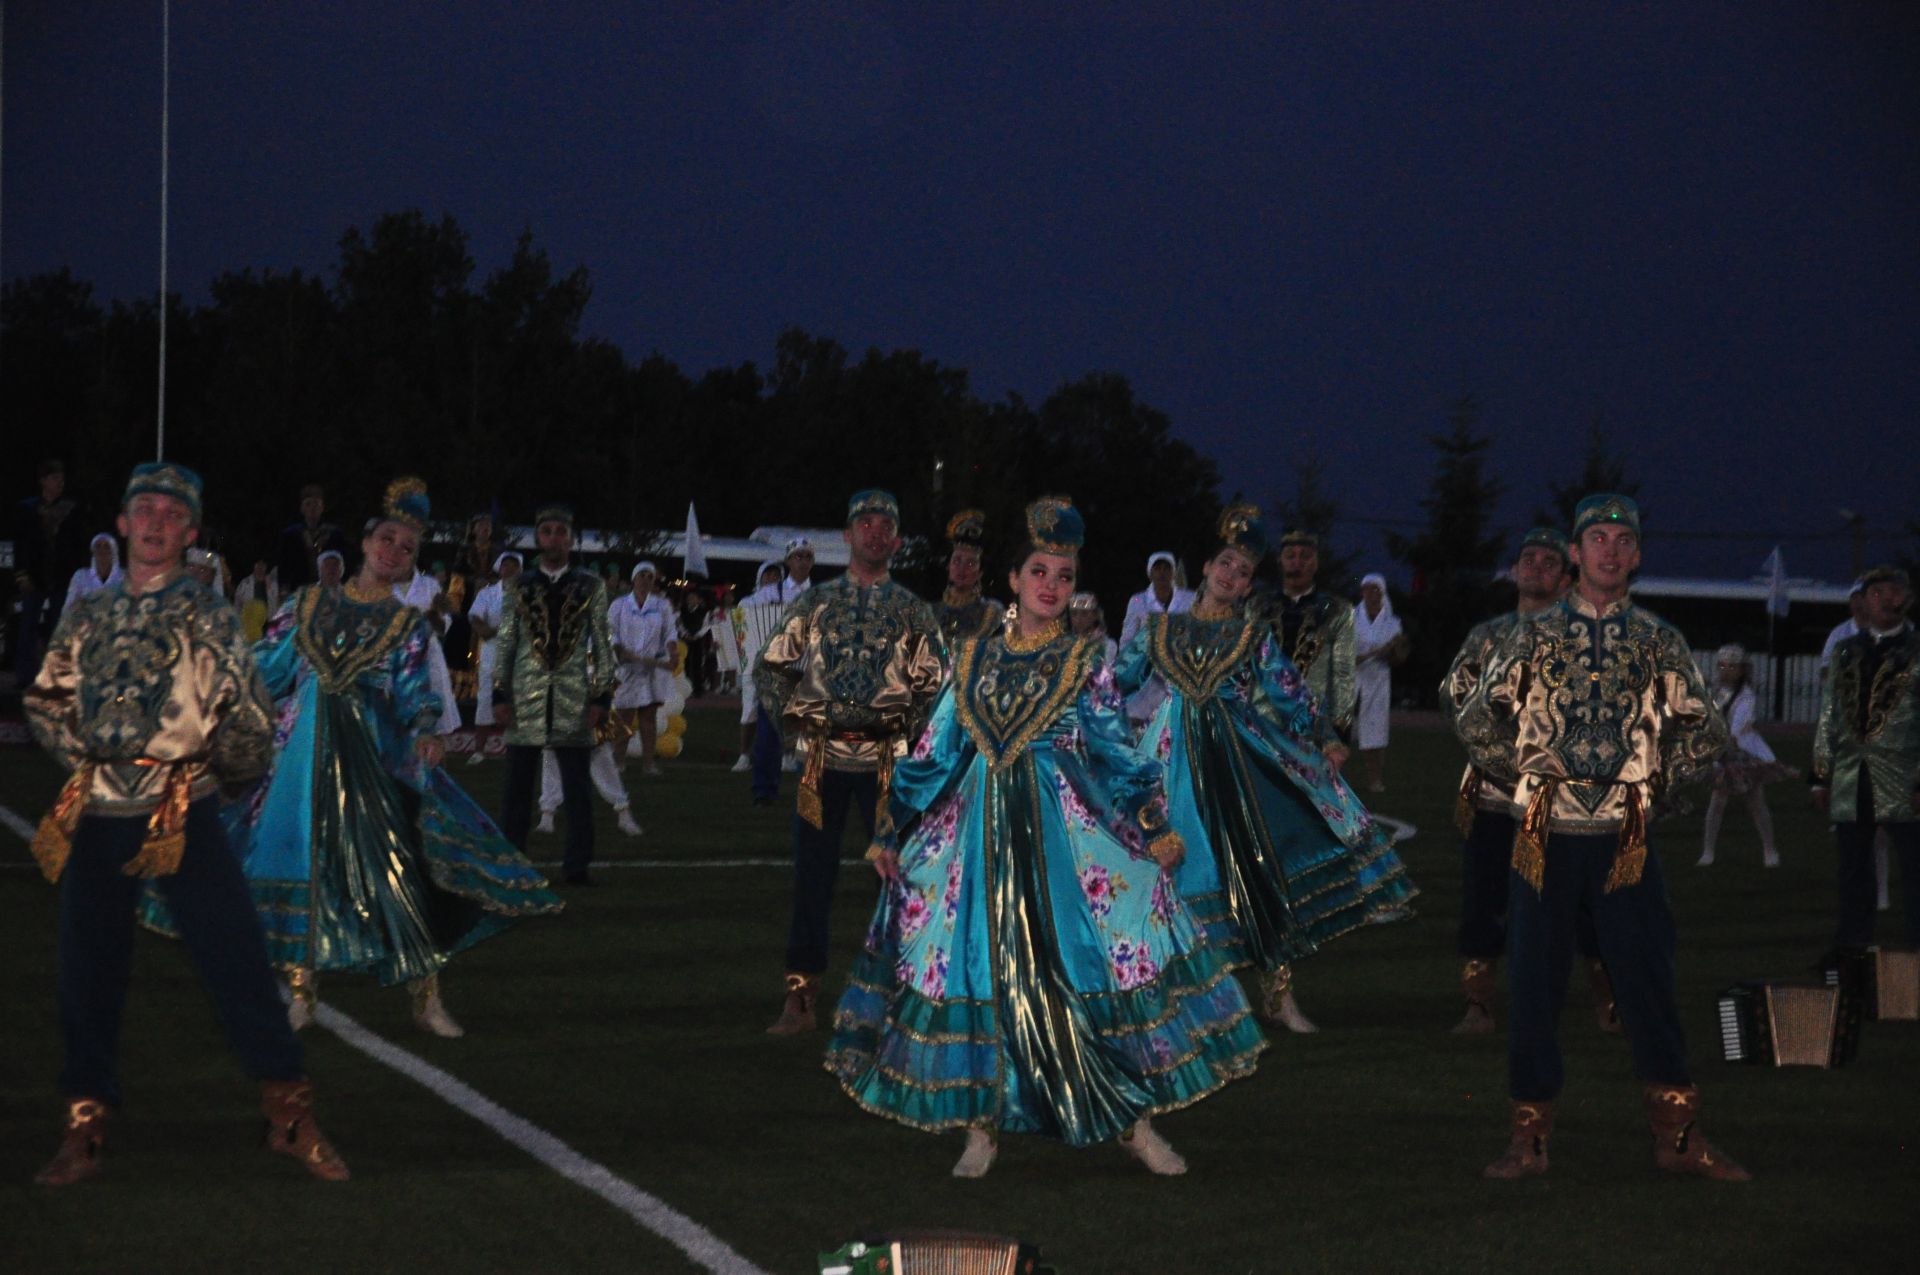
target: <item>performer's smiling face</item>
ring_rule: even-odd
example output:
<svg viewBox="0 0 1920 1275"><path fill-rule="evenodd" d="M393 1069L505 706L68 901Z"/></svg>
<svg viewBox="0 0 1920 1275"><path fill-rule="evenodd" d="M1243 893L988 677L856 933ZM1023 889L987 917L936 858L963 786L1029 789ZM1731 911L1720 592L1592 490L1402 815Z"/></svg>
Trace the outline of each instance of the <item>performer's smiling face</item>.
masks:
<svg viewBox="0 0 1920 1275"><path fill-rule="evenodd" d="M182 500L158 492L143 492L131 497L117 521L118 531L128 541L128 564L151 569L166 568L179 564L187 547L198 538L191 508Z"/></svg>
<svg viewBox="0 0 1920 1275"><path fill-rule="evenodd" d="M970 589L978 585L981 577L981 554L978 546L967 544L958 544L951 551L948 566L948 578L951 585L960 590Z"/></svg>
<svg viewBox="0 0 1920 1275"><path fill-rule="evenodd" d="M411 527L397 521L387 520L379 523L363 541L363 556L369 571L380 583L391 585L411 579L414 572L419 536Z"/></svg>
<svg viewBox="0 0 1920 1275"><path fill-rule="evenodd" d="M1063 614L1074 592L1077 575L1077 560L1070 556L1034 551L1017 571L1010 574L1009 582L1023 616L1031 616L1041 620L1052 620Z"/></svg>
<svg viewBox="0 0 1920 1275"><path fill-rule="evenodd" d="M1207 598L1212 602L1221 605L1232 605L1244 599L1251 588L1254 574L1254 564L1246 555L1232 548L1224 548L1203 567Z"/></svg>
<svg viewBox="0 0 1920 1275"><path fill-rule="evenodd" d="M880 513L864 513L854 519L845 530L844 535L852 556L868 571L883 570L899 547L900 541L897 524L892 518Z"/></svg>
<svg viewBox="0 0 1920 1275"><path fill-rule="evenodd" d="M1641 560L1637 534L1623 526L1600 523L1586 528L1571 549L1574 564L1580 568L1580 590L1592 601L1610 601L1624 596L1633 571L1637 569Z"/></svg>

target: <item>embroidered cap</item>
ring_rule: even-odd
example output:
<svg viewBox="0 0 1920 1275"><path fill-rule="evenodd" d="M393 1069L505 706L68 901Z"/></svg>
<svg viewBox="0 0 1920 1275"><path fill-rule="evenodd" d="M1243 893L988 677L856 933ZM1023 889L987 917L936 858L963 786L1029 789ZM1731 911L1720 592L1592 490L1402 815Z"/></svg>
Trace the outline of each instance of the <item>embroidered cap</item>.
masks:
<svg viewBox="0 0 1920 1275"><path fill-rule="evenodd" d="M882 489L873 488L858 491L849 499L846 522L850 525L862 515L877 514L890 518L897 526L899 522L898 502L892 493Z"/></svg>
<svg viewBox="0 0 1920 1275"><path fill-rule="evenodd" d="M1070 596L1069 609L1076 611L1096 611L1100 608L1096 595L1090 592L1077 592Z"/></svg>
<svg viewBox="0 0 1920 1275"><path fill-rule="evenodd" d="M1565 563L1568 557L1568 541L1557 529L1542 525L1533 528L1524 536L1520 547L1522 551L1530 547L1547 548L1558 554Z"/></svg>
<svg viewBox="0 0 1920 1275"><path fill-rule="evenodd" d="M1068 556L1077 554L1085 541L1085 523L1067 496L1045 496L1028 505L1026 516L1029 539L1035 548L1044 552Z"/></svg>
<svg viewBox="0 0 1920 1275"><path fill-rule="evenodd" d="M382 520L398 522L411 528L419 535L425 535L430 514L430 504L425 483L417 477L408 476L393 480L384 491L382 505Z"/></svg>
<svg viewBox="0 0 1920 1275"><path fill-rule="evenodd" d="M1233 503L1223 510L1218 525L1218 533L1224 546L1232 548L1251 558L1256 564L1266 555L1268 548L1264 519L1258 506L1245 503Z"/></svg>
<svg viewBox="0 0 1920 1275"><path fill-rule="evenodd" d="M1303 546L1318 552L1320 548L1320 541L1318 535L1310 530L1302 528L1293 528L1286 531L1280 539L1280 548Z"/></svg>
<svg viewBox="0 0 1920 1275"><path fill-rule="evenodd" d="M798 553L805 552L811 555L814 550L810 539L804 536L798 536L788 540L784 547L784 557L789 558Z"/></svg>
<svg viewBox="0 0 1920 1275"><path fill-rule="evenodd" d="M978 547L985 541L985 513L975 508L957 512L946 525L946 537L953 546L967 545Z"/></svg>
<svg viewBox="0 0 1920 1275"><path fill-rule="evenodd" d="M565 503L555 501L543 504L535 511L534 522L536 528L543 523L556 521L566 525L570 530L574 527L575 517L573 509Z"/></svg>
<svg viewBox="0 0 1920 1275"><path fill-rule="evenodd" d="M179 500L189 508L193 524L197 526L201 521L203 480L196 472L184 466L168 462L147 462L136 466L131 474L122 499L123 508L136 496L142 494L159 494Z"/></svg>
<svg viewBox="0 0 1920 1275"><path fill-rule="evenodd" d="M1571 537L1577 541L1588 527L1603 524L1623 526L1637 537L1641 534L1640 515L1637 503L1628 497L1613 493L1596 493L1583 498L1576 507Z"/></svg>
<svg viewBox="0 0 1920 1275"><path fill-rule="evenodd" d="M1910 579L1907 572L1890 564L1882 564L1867 570L1860 579L1863 591L1879 584L1894 584L1905 590L1910 589Z"/></svg>

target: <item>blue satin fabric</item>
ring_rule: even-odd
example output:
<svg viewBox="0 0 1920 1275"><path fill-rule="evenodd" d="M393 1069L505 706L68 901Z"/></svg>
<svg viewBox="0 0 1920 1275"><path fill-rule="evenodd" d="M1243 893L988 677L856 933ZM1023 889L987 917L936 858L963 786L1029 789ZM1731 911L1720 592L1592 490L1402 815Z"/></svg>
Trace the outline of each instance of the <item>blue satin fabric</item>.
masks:
<svg viewBox="0 0 1920 1275"><path fill-rule="evenodd" d="M1141 732L1142 745L1164 765L1170 825L1184 838L1188 854L1174 877L1181 895L1206 927L1210 940L1234 962L1272 969L1312 953L1329 940L1417 894L1392 846L1391 834L1375 821L1321 750L1328 735L1314 697L1266 624L1237 617L1218 621L1178 615L1151 617L1117 658L1117 681L1129 695L1160 674L1171 692Z"/></svg>
<svg viewBox="0 0 1920 1275"><path fill-rule="evenodd" d="M227 808L228 832L242 861L276 966L371 972L388 984L430 976L456 953L506 928L519 916L555 912L563 906L542 877L442 769L423 767L413 755L414 741L439 716L439 700L428 678L426 625L415 612L409 622L395 620L383 601L362 607L339 599L328 615L302 614L296 597L278 614L254 652L278 709L274 767L250 799ZM358 669L348 682L323 677L310 656L320 650L331 668ZM386 643L359 653L373 658L355 661L355 643Z"/></svg>
<svg viewBox="0 0 1920 1275"><path fill-rule="evenodd" d="M1078 1146L1113 1138L1142 1116L1187 1105L1252 1070L1264 1042L1239 988L1145 848L1142 809L1160 809L1157 766L1134 750L1111 674L1097 659L1044 664L1082 675L1065 695L1004 649L982 653L970 674L1005 682L1012 672L1059 708L1043 721L1020 720L1025 746L984 753L964 722L966 685L949 683L913 756L896 767L882 844L898 844L902 877L882 898L836 1017L826 1065L862 1107L923 1129L978 1127L1040 1134Z"/></svg>

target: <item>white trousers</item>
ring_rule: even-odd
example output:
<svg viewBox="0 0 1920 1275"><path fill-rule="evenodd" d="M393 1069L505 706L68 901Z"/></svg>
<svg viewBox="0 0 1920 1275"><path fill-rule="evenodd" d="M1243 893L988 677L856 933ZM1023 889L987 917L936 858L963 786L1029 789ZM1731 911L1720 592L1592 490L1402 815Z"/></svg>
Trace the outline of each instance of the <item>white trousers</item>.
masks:
<svg viewBox="0 0 1920 1275"><path fill-rule="evenodd" d="M614 744L599 744L592 749L589 772L594 786L602 798L616 810L628 809L631 801L623 784L622 769L626 755L626 743L631 741L623 741L616 756ZM557 760L552 750L542 750L542 780L538 806L543 815L552 814L563 805L562 781Z"/></svg>

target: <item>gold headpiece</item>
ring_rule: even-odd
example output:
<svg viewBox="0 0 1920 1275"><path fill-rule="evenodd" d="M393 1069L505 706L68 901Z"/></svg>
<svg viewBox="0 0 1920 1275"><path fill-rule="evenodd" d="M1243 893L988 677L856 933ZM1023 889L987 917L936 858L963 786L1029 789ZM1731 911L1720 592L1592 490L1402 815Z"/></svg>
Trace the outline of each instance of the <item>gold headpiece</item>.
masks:
<svg viewBox="0 0 1920 1275"><path fill-rule="evenodd" d="M426 534L430 508L425 482L416 477L409 476L396 479L387 486L383 498L383 518L403 523L422 535Z"/></svg>

